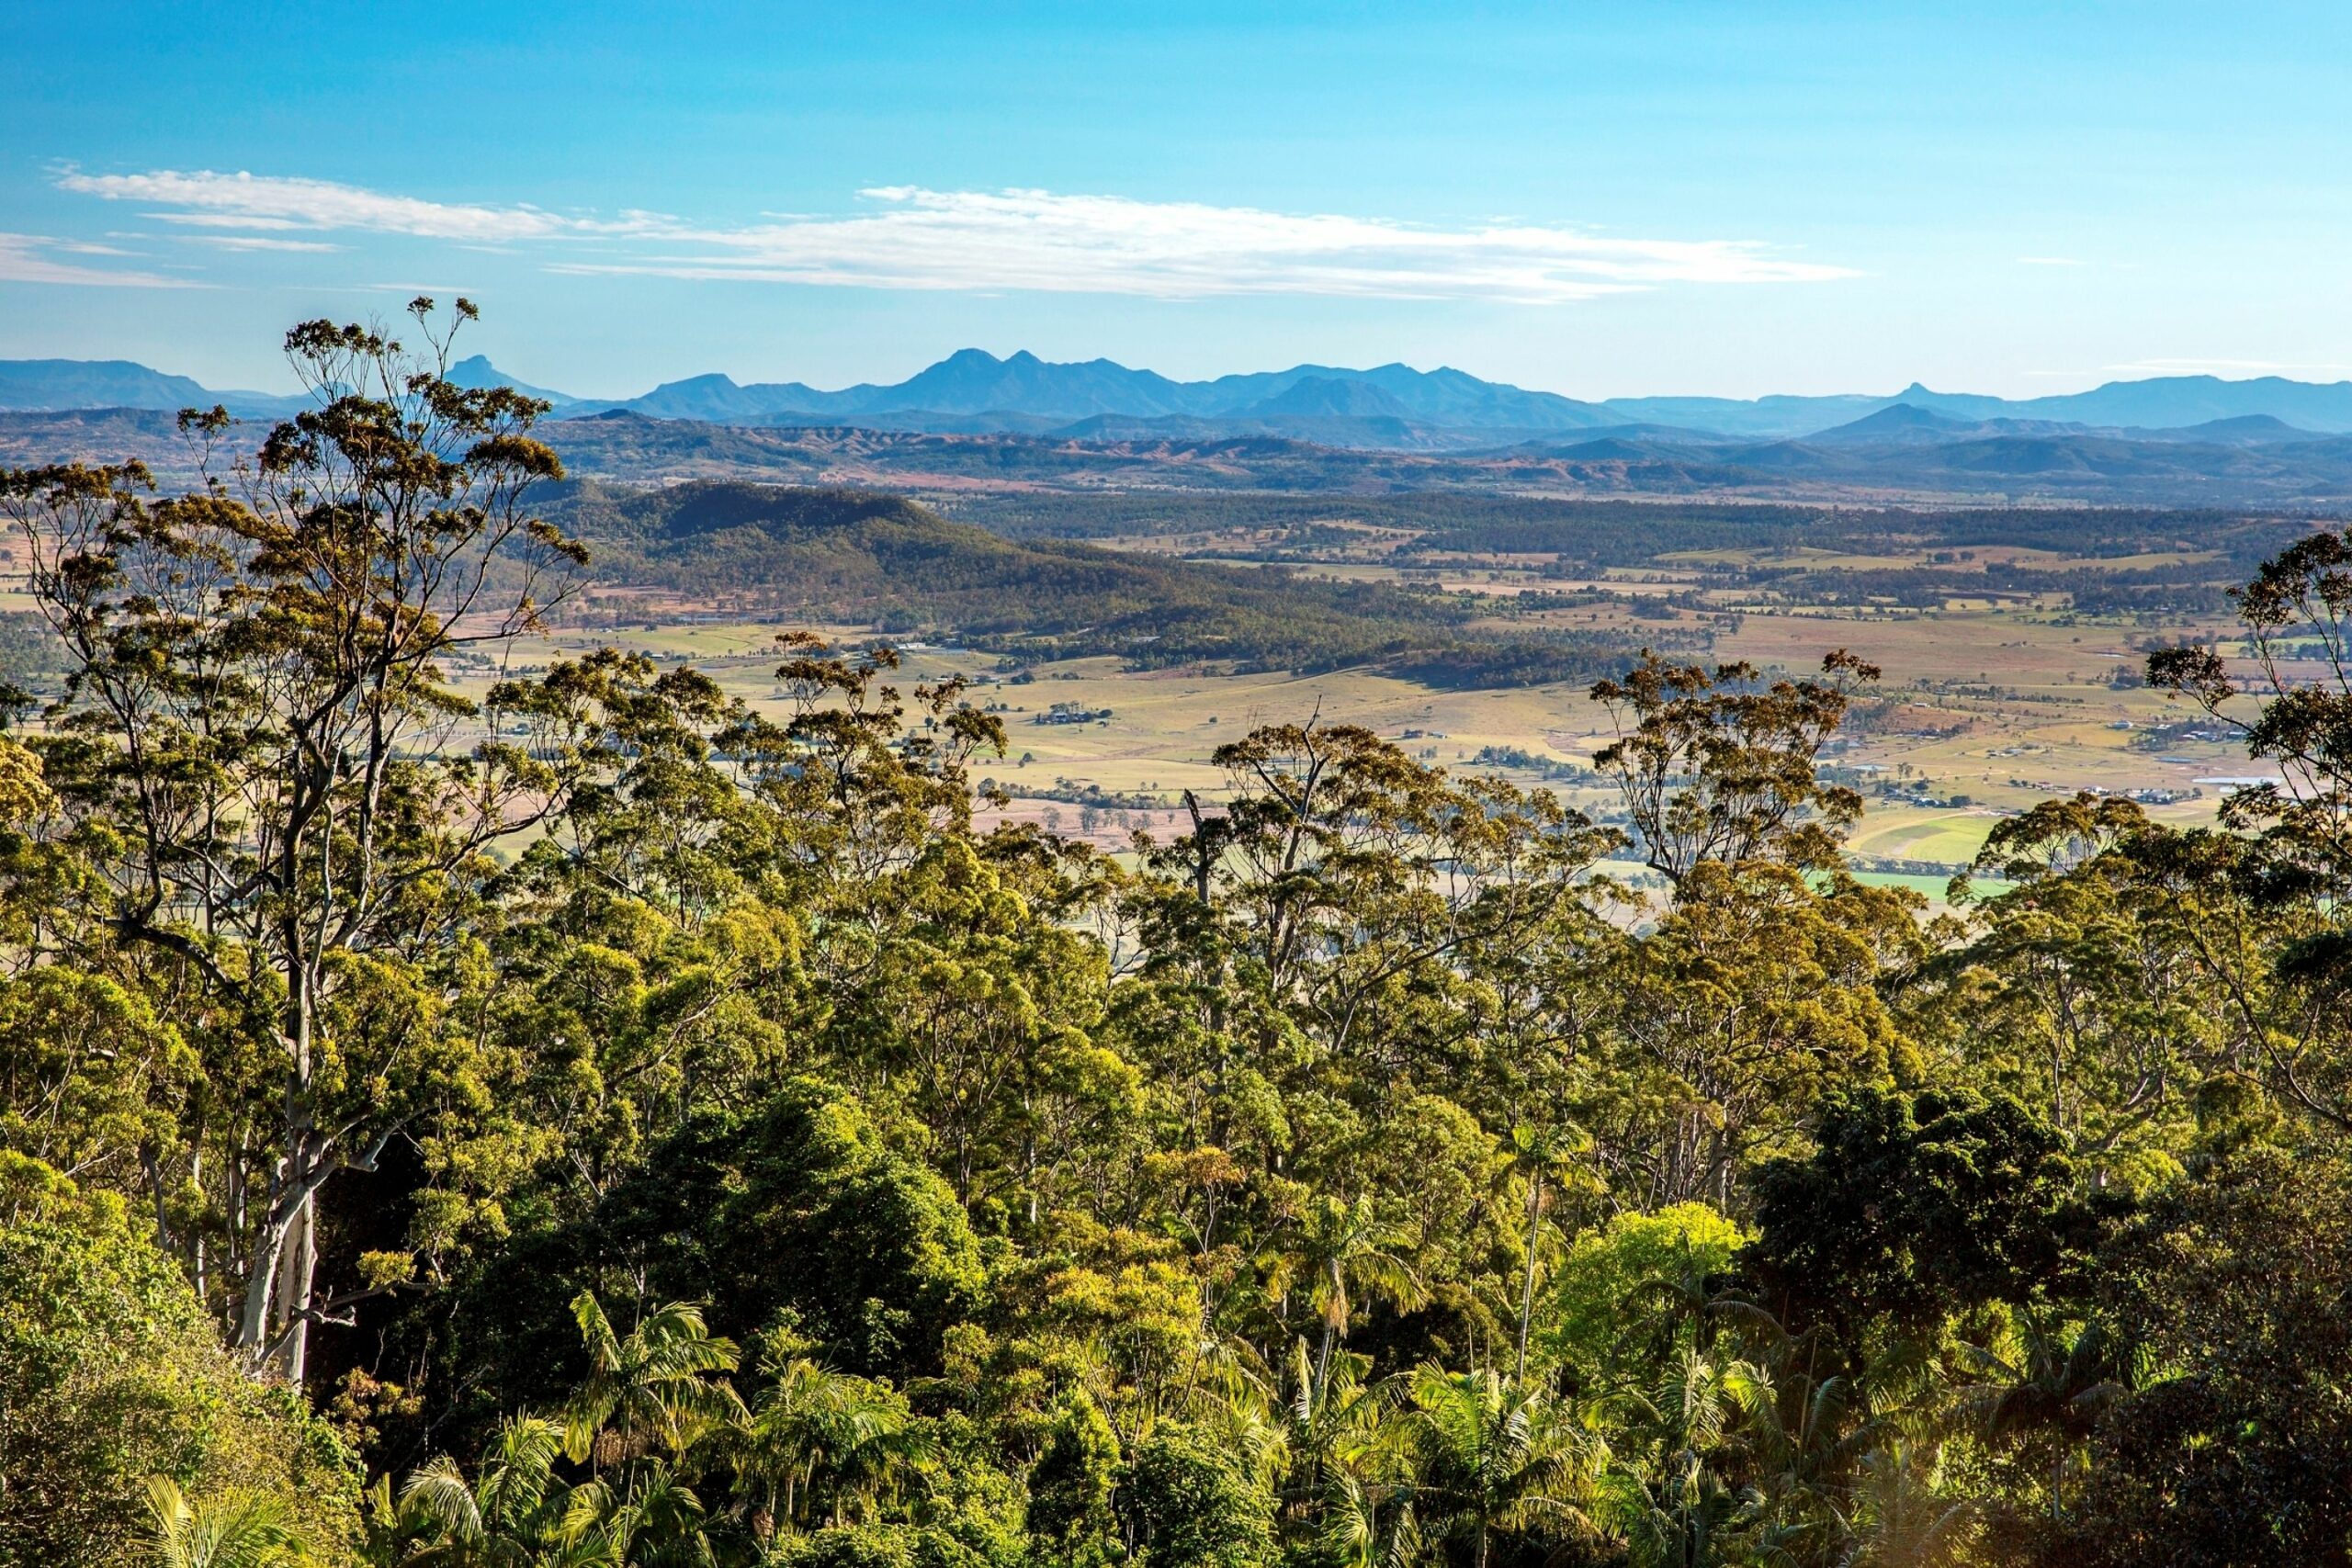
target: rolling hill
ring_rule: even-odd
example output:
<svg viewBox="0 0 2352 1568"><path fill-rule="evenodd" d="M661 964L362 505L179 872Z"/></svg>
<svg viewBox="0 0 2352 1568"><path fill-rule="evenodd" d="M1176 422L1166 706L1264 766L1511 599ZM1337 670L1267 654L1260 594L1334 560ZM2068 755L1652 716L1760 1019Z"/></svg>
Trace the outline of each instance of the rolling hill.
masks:
<svg viewBox="0 0 2352 1568"><path fill-rule="evenodd" d="M1630 649L1608 636L1474 628L1485 610L1467 598L1380 584L1299 580L1280 570L1224 567L1125 554L1072 542L1013 540L899 497L830 489L707 482L622 492L590 484L571 491L550 509L595 550L598 576L610 582L662 588L790 618L876 624L898 633L954 637L1004 650L1066 656L1113 654L1141 669L1212 660L1245 668L1314 671L1368 664L1448 687L1592 678L1623 663Z"/></svg>

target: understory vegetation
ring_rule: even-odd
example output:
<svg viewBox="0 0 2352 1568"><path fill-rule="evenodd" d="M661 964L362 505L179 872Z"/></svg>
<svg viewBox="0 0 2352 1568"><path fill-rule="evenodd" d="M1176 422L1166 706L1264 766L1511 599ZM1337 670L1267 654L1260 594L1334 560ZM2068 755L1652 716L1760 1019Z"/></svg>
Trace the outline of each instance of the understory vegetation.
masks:
<svg viewBox="0 0 2352 1568"><path fill-rule="evenodd" d="M0 1564L775 1564L798 1568L2320 1563L2352 1547L2351 691L2270 663L2269 649L2346 649L2352 538L2320 532L2264 565L2239 594L2248 658L2165 649L2147 678L2245 739L2287 782L2234 795L2218 829L2167 829L2118 798L2058 798L2003 823L1947 915L1847 874L1840 846L1863 805L1814 765L1875 670L1840 650L1803 677L1642 658L1593 685L1620 738L1598 757L1625 827L1302 716L1221 748L1229 788L1171 838L1115 857L1023 827L976 827L974 774L1005 739L956 682L902 688L891 653L781 638L782 715L752 712L695 670L607 649L467 695L450 680L566 603L586 552L525 503L559 469L525 397L449 385L443 319L419 300L423 351L320 321L288 340L320 402L200 490L159 498L134 467L0 472L62 684L0 756ZM1664 891L1645 896L1599 874L1606 855L1645 862Z"/></svg>

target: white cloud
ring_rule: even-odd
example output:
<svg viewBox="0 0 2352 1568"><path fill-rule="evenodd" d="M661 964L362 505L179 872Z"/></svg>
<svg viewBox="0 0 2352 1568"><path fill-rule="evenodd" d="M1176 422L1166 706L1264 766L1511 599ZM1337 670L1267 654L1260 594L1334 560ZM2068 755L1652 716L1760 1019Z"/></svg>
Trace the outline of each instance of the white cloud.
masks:
<svg viewBox="0 0 2352 1568"><path fill-rule="evenodd" d="M2287 362L2254 359L2187 357L2183 358L2152 358L2104 367L2109 373L2157 376L2208 374L2224 378L2319 373L2338 374L2352 372L2352 362Z"/></svg>
<svg viewBox="0 0 2352 1568"><path fill-rule="evenodd" d="M97 268L58 260L50 253L69 248L43 236L0 232L0 283L25 283L75 286L167 288L202 287L189 280L171 278L139 270ZM86 247L81 254L122 254L101 247Z"/></svg>
<svg viewBox="0 0 2352 1568"><path fill-rule="evenodd" d="M1328 295L1410 299L1488 299L1527 303L1555 303L1675 283L1804 282L1850 276L1847 269L1780 258L1755 242L1627 240L1545 226L1492 223L1468 229L1444 229L1378 220L1023 190L958 193L891 186L861 192L877 209L852 216L801 216L734 230L679 231L662 254L559 263L562 270L915 289L1023 289L1182 298L1254 294Z"/></svg>
<svg viewBox="0 0 2352 1568"><path fill-rule="evenodd" d="M941 192L905 185L863 190L867 209L846 215L776 215L750 225L711 228L638 210L610 220L560 214L529 205L447 204L313 179L163 171L138 175L62 175L63 189L147 205L164 221L207 229L367 231L473 243L562 243L549 262L553 271L923 290L1040 290L1179 299L1239 295L1311 295L1557 303L1668 285L1811 282L1854 276L1848 268L1791 259L1758 241L1625 239L1562 227L1499 220L1450 229L1384 220L1025 190Z"/></svg>
<svg viewBox="0 0 2352 1568"><path fill-rule="evenodd" d="M60 188L112 200L135 201L164 209L155 216L178 224L223 228L358 230L454 240L519 240L587 233L640 232L651 220L648 215L631 214L616 224L564 217L527 206L499 207L444 203L380 193L338 182L235 173L156 171L141 174L95 175L72 171L57 178Z"/></svg>
<svg viewBox="0 0 2352 1568"><path fill-rule="evenodd" d="M2016 258L2018 265L2058 267L2077 267L2086 265L2077 259L2064 256L2037 255L2033 256L2022 256Z"/></svg>
<svg viewBox="0 0 2352 1568"><path fill-rule="evenodd" d="M329 243L249 235L208 235L190 236L191 242L233 252L259 252L305 254L325 254L341 252L347 247Z"/></svg>

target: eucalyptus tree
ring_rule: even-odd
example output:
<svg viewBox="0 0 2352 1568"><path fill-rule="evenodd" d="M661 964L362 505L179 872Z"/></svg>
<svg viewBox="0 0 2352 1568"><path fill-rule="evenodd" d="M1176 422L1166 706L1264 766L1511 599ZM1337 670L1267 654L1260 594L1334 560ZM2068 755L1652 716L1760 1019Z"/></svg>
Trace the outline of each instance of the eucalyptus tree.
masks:
<svg viewBox="0 0 2352 1568"><path fill-rule="evenodd" d="M1390 1080L1452 1071L1488 1020L1462 980L1476 954L1490 964L1533 946L1610 837L1546 792L1526 793L1494 780L1453 780L1361 727L1310 722L1263 727L1213 754L1231 785L1223 816L1200 819L1192 837L1157 857L1162 871L1191 870L1227 919L1216 934L1238 948L1234 963L1323 1050L1363 1060Z"/></svg>
<svg viewBox="0 0 2352 1568"><path fill-rule="evenodd" d="M2150 685L2199 709L2208 721L2237 732L2252 756L2278 766L2279 780L2233 791L2222 803L2223 824L2258 833L2280 878L2340 896L2352 879L2352 531L2321 529L2264 561L2251 580L2232 592L2243 630L2233 657L2219 647L2186 644L2152 652L2145 667Z"/></svg>
<svg viewBox="0 0 2352 1568"><path fill-rule="evenodd" d="M2033 1085L2033 1100L2102 1186L2135 1187L2170 1168L2188 1137L2188 1099L2202 1077L2257 1060L2262 1049L2233 1000L2258 991L2264 1014L2270 988L2245 960L2277 939L2280 922L2232 896L2229 874L2182 876L2201 837L2158 826L2130 800L2086 794L2047 802L1996 826L1973 867L2007 884L1982 893L1971 878L1955 885L1971 919L1970 939L1935 956L1900 998L1905 1023L1920 1039L1974 1068Z"/></svg>
<svg viewBox="0 0 2352 1568"><path fill-rule="evenodd" d="M316 1286L318 1196L339 1171L373 1168L387 1143L427 1116L441 1095L431 998L413 972L489 844L537 823L566 784L562 770L505 735L502 716L454 684L454 661L482 660L529 629L568 592L586 552L526 507L529 487L562 473L555 454L528 433L546 405L507 389L469 389L447 378L451 337L476 309L461 299L447 325L424 298L409 307L424 343L413 350L377 329L314 320L291 330L284 346L313 404L267 431L254 454L223 465L233 425L223 410L181 414L205 483L161 500L140 465L0 471L0 505L22 530L31 594L64 646L67 690L38 745L48 777L98 873L91 911L100 935L195 978L218 1025L264 1053L244 1108L274 1123L269 1137L216 1160L242 1289L231 1312L233 1343L252 1360L301 1378L310 1327L404 1275L396 1258L372 1268L357 1291L323 1298Z"/></svg>
<svg viewBox="0 0 2352 1568"><path fill-rule="evenodd" d="M1598 682L1590 693L1616 725L1616 739L1594 756L1594 766L1616 784L1648 864L1679 888L1701 863L1770 860L1812 869L1836 865L1838 840L1861 813L1859 794L1819 780L1815 761L1843 719L1856 689L1879 678L1880 670L1841 649L1824 657L1818 679L1764 681L1762 672L1743 660L1716 666L1672 665L1649 653L1621 679Z"/></svg>

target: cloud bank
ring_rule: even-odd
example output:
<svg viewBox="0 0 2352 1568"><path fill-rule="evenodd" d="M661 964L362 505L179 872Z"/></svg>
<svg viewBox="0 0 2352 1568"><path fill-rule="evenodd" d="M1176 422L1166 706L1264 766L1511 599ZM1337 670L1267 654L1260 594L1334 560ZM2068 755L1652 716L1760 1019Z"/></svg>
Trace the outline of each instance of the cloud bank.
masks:
<svg viewBox="0 0 2352 1568"><path fill-rule="evenodd" d="M1668 286L1815 282L1854 276L1848 268L1792 259L1757 240L1631 240L1562 227L1510 222L1450 228L1365 218L1017 189L979 193L895 185L861 190L862 209L845 215L777 215L746 226L710 227L639 210L607 219L556 213L532 205L447 204L326 181L240 174L161 172L59 177L62 189L141 205L161 221L205 230L359 231L534 248L556 273L899 289L1114 294L1174 299L1250 295L1300 295L1552 305Z"/></svg>

